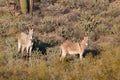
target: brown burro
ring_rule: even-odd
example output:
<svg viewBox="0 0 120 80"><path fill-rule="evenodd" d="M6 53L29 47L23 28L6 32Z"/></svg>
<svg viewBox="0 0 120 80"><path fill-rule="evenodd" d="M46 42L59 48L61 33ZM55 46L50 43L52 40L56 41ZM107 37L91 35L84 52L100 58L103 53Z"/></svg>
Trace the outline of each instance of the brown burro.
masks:
<svg viewBox="0 0 120 80"><path fill-rule="evenodd" d="M79 54L80 55L80 59L84 58L83 57L83 54L85 50L85 49L88 45L88 36L84 37L84 39L79 43L74 43L67 40L61 44L60 48L61 50L61 54L60 61L64 59L67 53L68 54L72 55Z"/></svg>
<svg viewBox="0 0 120 80"><path fill-rule="evenodd" d="M22 31L19 35L18 33L17 39L18 37L18 52L22 51L21 52L23 56L23 52L26 48L27 53L29 53L31 57L31 52L33 44L32 39L33 39L32 35L33 37L33 29L29 29L29 33L27 34L23 32Z"/></svg>

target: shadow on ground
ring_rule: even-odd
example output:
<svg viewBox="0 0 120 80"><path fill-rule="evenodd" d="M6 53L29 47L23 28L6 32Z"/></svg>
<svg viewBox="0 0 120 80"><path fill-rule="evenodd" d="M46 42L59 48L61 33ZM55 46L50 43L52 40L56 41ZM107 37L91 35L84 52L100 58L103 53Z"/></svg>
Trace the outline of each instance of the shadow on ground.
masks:
<svg viewBox="0 0 120 80"><path fill-rule="evenodd" d="M41 51L43 55L46 55L46 49L54 46L55 45L48 44L50 43L41 42L41 41L36 39L35 41L34 39L33 51L36 50L40 51L40 53Z"/></svg>
<svg viewBox="0 0 120 80"><path fill-rule="evenodd" d="M97 49L86 49L83 55L84 58L87 54L91 54L92 56L93 57L94 57L100 54L100 51Z"/></svg>

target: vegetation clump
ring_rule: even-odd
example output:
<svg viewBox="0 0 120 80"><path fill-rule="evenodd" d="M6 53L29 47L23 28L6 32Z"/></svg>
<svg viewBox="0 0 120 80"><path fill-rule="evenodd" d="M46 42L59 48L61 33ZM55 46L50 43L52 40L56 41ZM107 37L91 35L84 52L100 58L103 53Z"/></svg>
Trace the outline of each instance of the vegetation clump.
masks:
<svg viewBox="0 0 120 80"><path fill-rule="evenodd" d="M117 7L115 3L119 4L119 1L120 0L41 0L40 3L35 0L33 10L33 14L21 14L16 16L12 15L10 11L10 7L6 7L6 3L5 0L0 0L0 80L51 80L89 80L120 80L120 50L120 14L119 5ZM61 52L59 46L66 40L73 42L80 42L83 38L86 33L89 37L88 46L85 51L83 56L83 60L80 60L76 54L75 57L70 55L66 56L65 60L61 63L60 60ZM33 39L34 45L33 43L32 57L25 56L21 58L21 54L16 51L18 51L17 46L17 34L22 31L27 34L28 30L31 26L34 30Z"/></svg>

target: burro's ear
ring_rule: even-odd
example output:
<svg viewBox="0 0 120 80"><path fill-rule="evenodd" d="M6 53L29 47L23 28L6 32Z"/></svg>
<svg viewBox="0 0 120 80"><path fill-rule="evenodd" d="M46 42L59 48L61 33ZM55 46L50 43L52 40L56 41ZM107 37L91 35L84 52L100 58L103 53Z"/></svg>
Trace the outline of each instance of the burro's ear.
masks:
<svg viewBox="0 0 120 80"><path fill-rule="evenodd" d="M31 30L32 34L33 32L33 27Z"/></svg>
<svg viewBox="0 0 120 80"><path fill-rule="evenodd" d="M31 28L31 31L33 31L33 28Z"/></svg>
<svg viewBox="0 0 120 80"><path fill-rule="evenodd" d="M29 34L33 34L33 28L30 29L29 27Z"/></svg>
<svg viewBox="0 0 120 80"><path fill-rule="evenodd" d="M84 40L88 41L89 37L88 36L84 36Z"/></svg>

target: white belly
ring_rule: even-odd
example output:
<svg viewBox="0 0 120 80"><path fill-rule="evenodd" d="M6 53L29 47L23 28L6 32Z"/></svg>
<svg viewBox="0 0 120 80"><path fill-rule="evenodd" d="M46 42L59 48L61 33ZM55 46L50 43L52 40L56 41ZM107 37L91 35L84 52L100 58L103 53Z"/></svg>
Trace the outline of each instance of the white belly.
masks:
<svg viewBox="0 0 120 80"><path fill-rule="evenodd" d="M72 55L73 54L79 54L81 52L75 51L69 51L68 53Z"/></svg>

